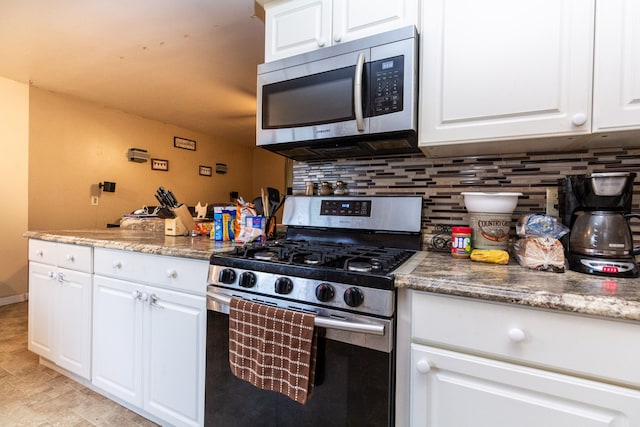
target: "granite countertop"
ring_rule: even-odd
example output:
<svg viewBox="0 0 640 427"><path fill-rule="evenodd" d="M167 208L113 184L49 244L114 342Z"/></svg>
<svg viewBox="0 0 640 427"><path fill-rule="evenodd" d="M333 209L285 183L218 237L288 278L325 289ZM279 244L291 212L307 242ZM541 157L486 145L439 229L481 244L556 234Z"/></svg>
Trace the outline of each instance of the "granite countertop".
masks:
<svg viewBox="0 0 640 427"><path fill-rule="evenodd" d="M96 230L67 230L45 231L28 231L24 233L25 237L56 242L130 251L152 254L208 260L213 253L232 251L238 244L231 242L221 242L212 240L205 236L165 236L163 232L155 232L143 230L133 230L118 228L108 228Z"/></svg>
<svg viewBox="0 0 640 427"><path fill-rule="evenodd" d="M432 252L423 252L410 268L397 275L395 282L397 288L408 288L423 291L526 306L625 320L640 321L640 278L612 278L585 274L569 271L558 273L536 271L522 268L512 259L508 265L498 265L471 261L467 259L454 259L449 254Z"/></svg>
<svg viewBox="0 0 640 427"><path fill-rule="evenodd" d="M567 271L563 273L540 272L522 268L512 259L507 266L475 262L465 259L454 259L449 254L434 252L419 252L412 260L400 269L395 280L396 287L456 296L535 307L623 320L640 321L640 278L631 279L603 277ZM165 236L163 232L155 232L114 228L95 230L27 231L24 236L30 238L65 243L169 256L208 260L213 253L230 251L238 245L233 242L216 242L205 236L190 237L184 236Z"/></svg>

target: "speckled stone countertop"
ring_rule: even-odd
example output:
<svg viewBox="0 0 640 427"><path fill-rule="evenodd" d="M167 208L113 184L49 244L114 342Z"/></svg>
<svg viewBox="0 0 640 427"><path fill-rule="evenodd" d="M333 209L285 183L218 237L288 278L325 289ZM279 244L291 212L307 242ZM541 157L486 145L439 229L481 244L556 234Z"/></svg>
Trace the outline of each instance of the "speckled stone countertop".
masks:
<svg viewBox="0 0 640 427"><path fill-rule="evenodd" d="M567 271L563 273L542 272L522 268L512 259L507 266L475 262L465 259L455 259L447 254L432 252L423 252L421 260L415 262L410 271L404 271L396 276L395 284L397 288L408 288L423 291L526 306L625 320L640 321L640 278L610 278Z"/></svg>
<svg viewBox="0 0 640 427"><path fill-rule="evenodd" d="M508 265L497 265L452 258L449 254L433 252L420 252L407 266L403 266L395 281L396 287L505 303L633 321L640 321L640 278L634 279L612 278L589 275L568 271L564 273L539 272L522 268L512 259ZM27 231L25 237L64 243L131 251L145 253L208 260L213 253L230 251L237 245L232 242L215 242L205 236L191 237L179 236L173 237L157 232L113 228L97 230Z"/></svg>
<svg viewBox="0 0 640 427"><path fill-rule="evenodd" d="M97 230L68 230L44 231L30 231L23 233L25 237L56 242L130 251L152 254L208 260L213 253L233 250L236 245L234 242L220 242L214 241L205 236L190 237L184 236L165 236L163 232L157 232L116 228L108 228Z"/></svg>

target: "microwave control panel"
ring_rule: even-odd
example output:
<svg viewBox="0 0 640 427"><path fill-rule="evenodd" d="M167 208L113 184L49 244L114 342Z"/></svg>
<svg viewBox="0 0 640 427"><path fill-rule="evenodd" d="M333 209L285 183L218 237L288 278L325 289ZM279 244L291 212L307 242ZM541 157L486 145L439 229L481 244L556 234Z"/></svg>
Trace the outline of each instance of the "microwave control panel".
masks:
<svg viewBox="0 0 640 427"><path fill-rule="evenodd" d="M399 56L382 60L370 62L371 78L371 98L372 102L371 109L371 116L382 115L397 112L403 110L404 66L404 56Z"/></svg>

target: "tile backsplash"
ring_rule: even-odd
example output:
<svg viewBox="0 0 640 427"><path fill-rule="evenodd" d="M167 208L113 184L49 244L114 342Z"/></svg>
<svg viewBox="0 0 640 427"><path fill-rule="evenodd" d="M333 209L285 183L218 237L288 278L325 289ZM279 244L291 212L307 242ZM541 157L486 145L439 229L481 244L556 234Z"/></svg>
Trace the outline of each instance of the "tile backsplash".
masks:
<svg viewBox="0 0 640 427"><path fill-rule="evenodd" d="M373 158L342 159L329 161L295 161L293 165L293 194L304 194L306 182L336 181L340 180L346 183L350 195L419 195L423 197L423 210L422 229L426 249L441 249L446 242L450 226L468 224L467 213L460 193L464 191L514 191L523 193L514 212L514 219L525 213L544 213L546 206L546 189L557 186L557 181L565 176L597 172L630 171L640 175L640 149L607 148L585 150L573 152L498 155L428 159L420 154L389 157L383 159ZM634 184L633 210L640 213L640 177ZM640 242L640 221L634 220L632 226L635 240Z"/></svg>

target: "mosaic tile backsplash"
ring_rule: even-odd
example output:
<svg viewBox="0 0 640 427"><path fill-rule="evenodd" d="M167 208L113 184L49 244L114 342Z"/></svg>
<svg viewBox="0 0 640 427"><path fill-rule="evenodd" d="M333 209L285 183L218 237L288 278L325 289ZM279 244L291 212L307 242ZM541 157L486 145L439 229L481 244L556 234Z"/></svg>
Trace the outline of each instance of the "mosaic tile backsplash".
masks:
<svg viewBox="0 0 640 427"><path fill-rule="evenodd" d="M304 194L306 182L328 181L334 184L338 179L346 183L350 195L419 195L423 197L423 211L422 228L425 250L445 250L451 225L468 225L468 219L461 192L466 191L510 191L523 193L514 212L514 220L525 213L544 213L546 208L546 188L557 188L557 181L565 176L599 172L635 172L640 176L640 149L605 148L585 150L573 152L457 157L442 159L427 159L421 154L390 157L384 159L370 158L344 159L328 161L295 161L293 165L293 194ZM640 212L640 177L634 183L633 212ZM640 221L632 220L632 229L637 247L640 241Z"/></svg>

